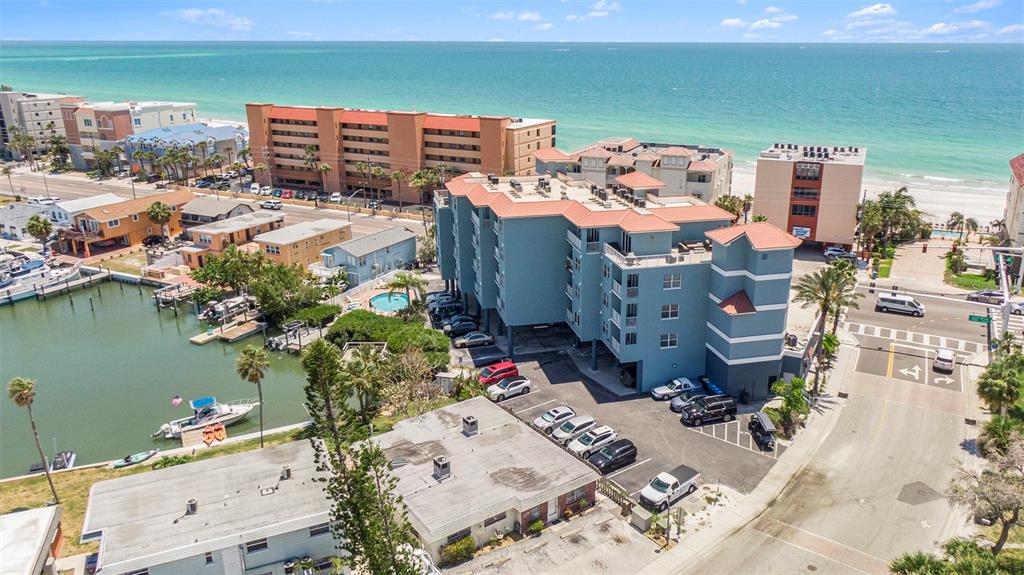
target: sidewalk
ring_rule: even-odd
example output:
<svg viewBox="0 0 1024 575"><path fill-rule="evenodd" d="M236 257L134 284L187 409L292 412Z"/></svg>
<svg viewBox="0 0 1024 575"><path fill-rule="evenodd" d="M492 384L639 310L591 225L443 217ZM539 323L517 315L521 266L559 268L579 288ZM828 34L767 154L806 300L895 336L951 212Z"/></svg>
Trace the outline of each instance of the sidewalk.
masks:
<svg viewBox="0 0 1024 575"><path fill-rule="evenodd" d="M898 247L889 278L874 280L881 285L913 286L915 290L931 292L941 295L961 295L971 291L951 286L943 281L945 270L945 255L952 247L952 240L934 238L926 241L915 241ZM922 251L924 245L927 245L927 252Z"/></svg>
<svg viewBox="0 0 1024 575"><path fill-rule="evenodd" d="M660 575L679 572L715 550L719 544L754 520L777 499L793 479L810 460L832 431L839 419L844 401L837 396L845 387L845 383L853 376L857 355L857 341L846 330L840 330L838 334L842 344L836 365L817 406L811 410L806 427L793 444L781 457L753 491L733 507L723 509L709 520L713 524L684 539L674 548L639 572L643 575Z"/></svg>

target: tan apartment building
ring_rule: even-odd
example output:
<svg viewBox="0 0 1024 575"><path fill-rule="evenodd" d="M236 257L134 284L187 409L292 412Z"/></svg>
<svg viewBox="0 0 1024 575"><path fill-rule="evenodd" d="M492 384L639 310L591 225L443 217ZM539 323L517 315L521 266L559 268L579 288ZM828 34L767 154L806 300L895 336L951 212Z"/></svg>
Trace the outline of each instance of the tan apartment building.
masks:
<svg viewBox="0 0 1024 575"><path fill-rule="evenodd" d="M59 229L59 245L62 252L86 258L94 255L97 249L113 249L139 245L147 236L160 235L171 237L181 232L180 219L183 206L193 199L194 195L186 190L177 190L130 200L126 200L85 210L74 217L73 226ZM159 201L171 207L171 219L161 226L149 219L147 211L151 205Z"/></svg>
<svg viewBox="0 0 1024 575"><path fill-rule="evenodd" d="M76 169L91 169L94 165L94 153L99 150L108 150L124 139L138 132L171 126L191 124L197 122L196 104L191 102L127 101L123 102L69 102L61 105L61 113L65 123L72 161Z"/></svg>
<svg viewBox="0 0 1024 575"><path fill-rule="evenodd" d="M250 102L247 113L253 162L266 164L270 171L257 177L263 185L320 188L320 179L305 162L305 146L312 145L318 149L320 161L333 167L323 177L323 191L348 195L364 190L367 197L411 203L427 202L408 182L399 186L391 184L390 174L397 171L410 175L419 169L446 164L449 178L471 171L497 174L526 175L535 173L533 151L555 145L556 121L502 116L447 115L416 112L358 110L332 107L296 107ZM360 162L384 168L387 178L375 178L356 168Z"/></svg>
<svg viewBox="0 0 1024 575"><path fill-rule="evenodd" d="M320 219L295 224L255 236L254 240L265 253L269 260L288 265L301 265L304 269L321 260L320 253L324 248L352 239L350 223L332 219Z"/></svg>
<svg viewBox="0 0 1024 575"><path fill-rule="evenodd" d="M863 147L847 146L811 146L778 143L761 152L757 161L753 213L765 216L768 221L806 242L814 242L825 245L841 245L850 250L855 242L858 206L862 198L863 173L867 150Z"/></svg>
<svg viewBox="0 0 1024 575"><path fill-rule="evenodd" d="M1009 161L1010 174L1007 198L1003 218L1003 231L1012 247L1024 247L1024 207L1024 152Z"/></svg>
<svg viewBox="0 0 1024 575"><path fill-rule="evenodd" d="M241 246L252 242L256 236L279 229L283 226L284 216L267 211L257 211L187 228L185 231L194 245L181 248L180 252L186 264L193 269L204 266L210 255L221 255L230 245Z"/></svg>
<svg viewBox="0 0 1024 575"><path fill-rule="evenodd" d="M37 147L33 152L37 157L45 153L48 148L48 142L52 136L67 136L62 108L63 104L83 101L84 97L61 94L31 93L12 91L2 91L0 95L0 157L20 159L20 153L8 146L12 132L16 130L27 133L36 139Z"/></svg>

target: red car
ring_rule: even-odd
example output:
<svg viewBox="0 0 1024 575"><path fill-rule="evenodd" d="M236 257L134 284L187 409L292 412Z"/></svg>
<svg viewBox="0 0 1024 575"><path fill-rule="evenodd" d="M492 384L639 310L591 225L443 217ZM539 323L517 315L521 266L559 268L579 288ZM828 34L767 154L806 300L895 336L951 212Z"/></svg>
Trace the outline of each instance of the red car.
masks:
<svg viewBox="0 0 1024 575"><path fill-rule="evenodd" d="M286 199L293 198L295 193L294 190L288 189L287 189L282 192L281 198Z"/></svg>
<svg viewBox="0 0 1024 575"><path fill-rule="evenodd" d="M519 372L518 368L513 361L506 359L484 368L480 373L479 380L482 385L486 386L494 384L507 377L518 376Z"/></svg>

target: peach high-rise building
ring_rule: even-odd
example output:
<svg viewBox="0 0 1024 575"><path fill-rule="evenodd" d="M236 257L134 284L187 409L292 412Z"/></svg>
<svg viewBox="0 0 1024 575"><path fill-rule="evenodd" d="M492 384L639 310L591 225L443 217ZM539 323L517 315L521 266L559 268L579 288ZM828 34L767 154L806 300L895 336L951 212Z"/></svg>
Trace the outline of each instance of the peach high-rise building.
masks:
<svg viewBox="0 0 1024 575"><path fill-rule="evenodd" d="M318 149L320 162L330 165L332 169L322 175L324 192L348 195L364 189L367 197L398 201L409 203L421 203L425 199L407 182L393 185L390 174L399 170L408 177L418 169L446 164L448 178L470 171L499 174L529 175L534 173L534 151L555 146L556 121L498 116L448 115L414 112L357 110L333 107L295 107L251 102L247 107L252 161L268 165L269 173L256 175L263 185L320 188L320 179L305 160L305 146L312 145ZM361 163L384 169L384 176L374 176L356 166Z"/></svg>
<svg viewBox="0 0 1024 575"><path fill-rule="evenodd" d="M863 171L867 151L864 147L836 146L810 146L776 143L770 148L761 152L757 161L753 213L765 216L768 221L803 240L828 245L842 245L849 249L855 242L858 204L861 200Z"/></svg>

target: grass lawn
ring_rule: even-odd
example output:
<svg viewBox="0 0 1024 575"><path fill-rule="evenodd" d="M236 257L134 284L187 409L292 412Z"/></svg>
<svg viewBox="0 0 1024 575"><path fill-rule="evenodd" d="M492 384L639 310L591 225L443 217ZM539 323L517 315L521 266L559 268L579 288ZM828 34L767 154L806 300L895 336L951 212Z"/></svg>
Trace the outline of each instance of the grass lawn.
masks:
<svg viewBox="0 0 1024 575"><path fill-rule="evenodd" d="M890 278L891 269L893 264L893 258L883 259L878 261L878 272L879 278Z"/></svg>
<svg viewBox="0 0 1024 575"><path fill-rule="evenodd" d="M946 283L963 289L976 290L993 290L998 288L995 279L987 279L984 275L966 273L956 274L947 273L945 276Z"/></svg>
<svg viewBox="0 0 1024 575"><path fill-rule="evenodd" d="M102 261L98 263L99 266L110 269L114 271L139 275L141 274L142 267L146 265L146 252L143 250L134 253L126 254L107 260Z"/></svg>

